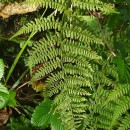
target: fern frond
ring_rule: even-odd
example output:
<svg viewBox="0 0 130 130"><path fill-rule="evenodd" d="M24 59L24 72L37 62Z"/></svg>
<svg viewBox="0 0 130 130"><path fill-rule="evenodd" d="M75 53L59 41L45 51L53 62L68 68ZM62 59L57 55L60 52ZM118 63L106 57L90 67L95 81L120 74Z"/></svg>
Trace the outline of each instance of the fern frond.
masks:
<svg viewBox="0 0 130 130"><path fill-rule="evenodd" d="M64 124L63 126L62 122L60 118L60 115L59 114L55 114L55 116L54 114L51 120L51 130L64 130Z"/></svg>
<svg viewBox="0 0 130 130"><path fill-rule="evenodd" d="M61 53L59 49L55 48L55 44L56 45L58 41L58 37L56 36L52 37L54 36L50 37L47 38L49 39L43 39L38 42L32 47L33 51L28 52L30 53L30 56L28 60L28 65L30 69L34 66L41 63L44 63L50 59L52 59L56 57L59 57L57 56L61 54Z"/></svg>
<svg viewBox="0 0 130 130"><path fill-rule="evenodd" d="M100 45L105 44L95 34L88 29L87 25L81 25L81 20L77 17L83 14L86 15L86 10L90 12L98 11L106 14L109 12L113 13L115 11L108 5L99 0L83 0L85 1L77 0L48 0L26 0L32 4L36 4L40 7L52 8L53 10L61 12L60 16L53 16L55 12L45 18L38 18L22 27L14 36L14 37L22 34L26 34L32 32L43 32L45 33L44 37L38 42L34 43L32 49L29 53L28 66L32 72L31 78L30 82L32 83L41 78L45 81L46 87L46 92L47 96L54 98L52 106L46 104L48 109L49 110L44 111L45 105L39 105L33 115L32 120L33 124L39 126L43 126L49 122L52 123L57 117L56 115L55 119L49 112L50 108L54 109L54 115L58 114L60 120L57 120L57 126L53 124L54 128L61 127L62 130L63 128L59 125L59 121L63 125L65 130L76 130L82 128L82 123L87 124L86 128L102 128L106 129L111 125L112 115L114 113L114 109L112 107L117 108L117 103L111 101L104 105L104 99L107 99L109 91L102 88L106 87L111 88L117 84L114 82L118 81L118 76L114 65L105 59L102 58L98 53L100 50ZM41 107L43 107L43 116L41 119L38 111L42 112ZM39 64L42 64L42 67L35 69ZM95 64L96 68L92 67L92 64ZM92 91L98 90L97 93ZM105 61L103 64L101 60ZM121 116L120 114L115 116ZM47 119L43 119L44 116ZM76 17L77 13L79 15ZM45 111L47 115L45 115Z"/></svg>
<svg viewBox="0 0 130 130"><path fill-rule="evenodd" d="M26 3L31 4L35 4L40 7L43 7L55 9L59 11L61 13L65 10L67 9L67 2L64 0L48 0L50 1L46 0L26 0Z"/></svg>
<svg viewBox="0 0 130 130"><path fill-rule="evenodd" d="M100 64L95 66L94 64L93 68L95 71L94 76L94 80L95 84L103 85L102 86L102 87L106 85L106 86L110 86L112 87L116 86L118 81L119 81L119 78L118 73L116 68L113 64L113 63L110 62L110 63L107 61L103 60L98 63Z"/></svg>
<svg viewBox="0 0 130 130"><path fill-rule="evenodd" d="M71 51L72 54L75 54L75 56L80 55L81 55L89 59L99 59L100 61L101 57L97 55L97 53L93 51L88 49L87 51L86 49L81 47L82 46L76 45L78 46L74 45L76 46L72 45L63 45L63 49L67 52Z"/></svg>
<svg viewBox="0 0 130 130"><path fill-rule="evenodd" d="M107 85L105 86L114 86L115 85L113 80L109 78L102 72L96 72L94 75L94 82L98 84L102 84L103 86Z"/></svg>
<svg viewBox="0 0 130 130"><path fill-rule="evenodd" d="M120 98L120 101L118 98L118 102L119 102L116 108L115 107L116 111L114 111L113 117L111 125L111 127L115 124L116 120L118 120L121 115L126 113L127 111L128 109L129 111L130 105L130 97L126 96L124 96Z"/></svg>
<svg viewBox="0 0 130 130"><path fill-rule="evenodd" d="M84 89L91 86L90 78L91 80L93 79L92 72L93 74L93 70L92 68L87 60L89 59L91 60L100 59L100 56L99 56L89 48L87 50L86 45L81 43L79 47L78 42L68 42L68 40L61 41L59 38L55 36L55 42L53 39L53 35L52 38L47 38L44 43L37 44L36 43L34 48L30 53L29 64L33 63L34 66L39 63L44 63L44 67L41 68L33 74L31 81L32 82L39 78L47 76L46 77L46 85L48 89L48 95L51 96L58 94L54 100L54 104L57 106L54 111L60 113L63 123L67 129L68 130L76 129L80 126L86 115L85 110L86 112L86 105L82 105L87 101L85 97L90 96L90 92L89 92ZM56 45L58 45L58 48L59 52L52 56L49 54L55 54L53 53L56 49L57 51ZM66 99L70 100L69 101L68 100L66 104ZM88 55L88 50L89 50L90 55L89 53ZM73 50L71 49L74 48ZM68 115L67 117L65 116Z"/></svg>
<svg viewBox="0 0 130 130"><path fill-rule="evenodd" d="M70 39L75 39L79 40L79 41L84 43L85 42L87 44L94 43L92 42L99 44L103 44L102 40L99 39L92 34L88 31L87 30L83 30L82 28L76 26L71 28L68 28L66 25L61 32L63 36L63 37L72 38ZM73 44L76 43L75 41ZM78 44L80 44L79 42Z"/></svg>
<svg viewBox="0 0 130 130"><path fill-rule="evenodd" d="M76 56L76 55L72 53L70 54L65 55L67 56L62 57L62 61L64 62L68 62L75 63L79 66L87 69L91 72L93 72L92 66L91 66L89 62L86 61L87 58L84 56L85 57L80 56Z"/></svg>
<svg viewBox="0 0 130 130"><path fill-rule="evenodd" d="M95 10L101 11L106 14L112 13L116 13L116 12L113 8L112 10L112 6L111 8L108 4L106 4L99 0L90 0L92 1L87 0L83 1L77 0L73 0L74 7L81 8L79 9L84 9L85 10L86 9L90 11L97 11Z"/></svg>
<svg viewBox="0 0 130 130"><path fill-rule="evenodd" d="M32 21L28 23L19 30L12 38L13 38L22 34L24 34L32 32L39 32L51 29L55 29L60 30L60 29L62 25L59 21L58 23L58 20L55 20L54 17L49 17L45 18L42 18L38 19L40 18L35 19L35 23L34 21Z"/></svg>
<svg viewBox="0 0 130 130"><path fill-rule="evenodd" d="M44 64L44 67L39 69L37 72L37 73L34 74L31 80L31 82L34 82L35 80L45 76L46 75L50 73L54 70L56 70L59 66L61 69L62 64L61 66L61 62L59 58L55 58L57 59L53 59L48 62Z"/></svg>
<svg viewBox="0 0 130 130"><path fill-rule="evenodd" d="M109 95L106 101L107 102L115 100L122 97L122 96L127 95L129 94L130 90L130 85L126 84L127 85L118 85L115 90L112 91Z"/></svg>
<svg viewBox="0 0 130 130"><path fill-rule="evenodd" d="M129 122L127 122L129 118L129 112L128 112L130 108L130 104L129 89L129 85L120 85L122 86L117 86L117 88L115 90L111 91L110 90L105 93L106 90L100 89L93 95L94 97L92 98L96 100L93 101L92 99L92 105L89 106L89 110L93 113L92 120L90 123L94 128L115 129L113 128L121 129L125 129L129 128Z"/></svg>
<svg viewBox="0 0 130 130"><path fill-rule="evenodd" d="M123 119L122 119L121 123L122 122L119 127L118 130L128 130L130 127L130 115L129 114Z"/></svg>
<svg viewBox="0 0 130 130"><path fill-rule="evenodd" d="M91 72L90 74L89 71L86 69L81 67L75 66L77 65L74 66L70 64L66 64L65 66L64 64L64 70L63 70L65 74L78 75L80 75L87 78L92 78Z"/></svg>
<svg viewBox="0 0 130 130"><path fill-rule="evenodd" d="M61 116L64 122L65 122L65 126L66 126L68 130L72 130L70 129L76 130L79 126L80 124L81 126L81 122L84 118L86 116L84 108L85 110L86 106L85 104L84 106L84 101L85 103L86 99L81 97L82 96L77 96L74 90L72 92L72 89L71 89L69 94L67 96L68 91L67 93L67 90L62 91L61 94L59 94L56 98L54 102L55 104L59 103L57 104L61 104L56 107L57 112L58 111L62 111ZM64 99L60 97L62 97L63 95ZM82 95L82 93L79 94ZM84 95L84 92L83 93ZM77 104L79 105L76 105Z"/></svg>

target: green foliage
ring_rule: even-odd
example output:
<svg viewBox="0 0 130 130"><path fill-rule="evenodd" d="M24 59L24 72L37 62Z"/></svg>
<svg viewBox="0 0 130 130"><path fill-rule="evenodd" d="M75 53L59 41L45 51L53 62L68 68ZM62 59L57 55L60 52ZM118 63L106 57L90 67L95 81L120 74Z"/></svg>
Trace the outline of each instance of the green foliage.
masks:
<svg viewBox="0 0 130 130"><path fill-rule="evenodd" d="M5 107L8 101L8 97L9 93L6 87L4 87L1 83L0 86L0 109Z"/></svg>
<svg viewBox="0 0 130 130"><path fill-rule="evenodd" d="M47 101L41 103L41 104L37 106L32 116L32 120L31 118L32 124L34 124L36 126L47 127L50 122L52 113L50 111L51 107L51 103L53 103L49 100L45 100Z"/></svg>
<svg viewBox="0 0 130 130"><path fill-rule="evenodd" d="M44 128L50 126L52 130L74 130L101 129L105 130L110 129L122 129L126 130L130 128L129 118L130 100L129 87L130 89L130 65L129 61L130 57L130 51L126 49L129 45L125 43L129 43L129 39L119 31L118 27L124 30L125 34L129 34L128 27L122 25L122 22L129 24L129 20L127 17L124 22L121 16L127 16L126 12L123 14L121 9L114 9L109 4L99 0L86 1L76 0L71 1L57 0L26 0L31 4L37 4L40 8L44 7L48 10L50 8L54 10L46 16L40 17L28 23L19 30L12 38L30 33L35 33L36 36L41 34L41 37L33 42L33 45L29 52L29 56L27 66L29 67L31 76L30 84L32 84L41 78L45 82L47 98L48 97L54 100L46 100L39 104L34 111L31 119L31 123L36 126ZM111 48L116 52L116 58L112 56ZM119 3L122 8L126 7L126 4ZM100 13L103 18L98 17L95 13ZM113 21L113 18L119 18L118 20ZM122 44L123 38L125 40L123 46ZM124 47L116 47L120 45ZM42 66L36 69L37 66ZM107 44L107 47L104 45ZM46 96L44 96L45 100Z"/></svg>
<svg viewBox="0 0 130 130"><path fill-rule="evenodd" d="M64 127L60 118L60 115L58 114L54 114L53 116L52 114L51 123L51 130L64 130Z"/></svg>
<svg viewBox="0 0 130 130"><path fill-rule="evenodd" d="M54 130L64 130L64 128L61 120L59 114L53 114L53 113L52 109L51 111L52 101L47 99L47 100L44 101L37 106L32 116L32 117L31 121L34 126L38 126L44 128L50 125L51 125L51 129Z"/></svg>
<svg viewBox="0 0 130 130"><path fill-rule="evenodd" d="M15 97L16 93L13 91L12 90L8 91L8 90L4 85L0 83L0 109L1 109L7 106L15 106L16 104ZM3 59L0 59L0 81L3 76L4 74L4 64Z"/></svg>
<svg viewBox="0 0 130 130"><path fill-rule="evenodd" d="M1 109L7 106L16 106L16 102L15 97L16 93L13 91L12 90L8 91L9 90L5 87L3 86L5 85L0 84L0 109Z"/></svg>
<svg viewBox="0 0 130 130"><path fill-rule="evenodd" d="M23 115L22 115L17 118L13 118L13 116L10 120L10 122L7 126L8 130L24 130L22 129L29 130L40 130L40 128L33 127L30 122L30 120Z"/></svg>
<svg viewBox="0 0 130 130"><path fill-rule="evenodd" d="M128 58L129 60L129 56L126 57L126 59L122 57L123 56L119 53L118 55L120 55L114 59L116 65L118 69L118 72L120 77L119 77L121 82L123 83L128 82L126 83L130 83L130 73L129 66L128 62L130 61L125 60Z"/></svg>
<svg viewBox="0 0 130 130"><path fill-rule="evenodd" d="M81 15L81 9L86 10L86 7L90 11L96 10L96 9L107 13L110 7L104 3L104 4L98 0L93 3L86 1L85 6L83 4L80 0L78 4L75 0L72 6L76 9L75 13L70 8L72 3L68 1L44 1L38 0L40 1L31 1L40 6L45 5L47 9L47 7L53 8L59 11L63 16L62 20L53 16L55 13L55 11L50 15L45 18L39 18L35 19L35 22L32 21L21 28L12 38L22 34L33 32L45 32L46 36L42 38L39 42L33 43L35 44L31 51L29 52L30 54L28 61L28 65L31 70L39 64L43 64L44 67L42 67L33 74L30 82L32 83L38 79L44 77L46 78L46 85L48 89L47 93L50 97L54 95L59 94L54 98L53 106L55 106L54 113L59 113L65 128L69 130L75 130L79 128L82 122L87 115L86 112L86 105L88 105L87 98L91 95L90 90L91 92L91 85L93 77L93 71L92 67L90 63L96 61L103 59L90 47L93 45L98 45L103 44L103 41L98 38L86 28L82 25L79 19ZM34 113L32 120L38 126L45 126L41 115L37 116L37 112ZM38 110L40 106L36 107L36 111ZM61 8L62 4L65 8ZM111 13L113 13L113 9L111 9ZM99 2L100 3L95 5L95 3ZM77 13L77 16L74 14ZM85 20L82 21L85 22ZM41 116L41 118L38 117Z"/></svg>
<svg viewBox="0 0 130 130"><path fill-rule="evenodd" d="M91 104L90 109L92 112L93 110L93 116L90 118L92 119L90 123L93 126L90 128L102 129L100 128L107 129L115 129L115 128L119 130L128 130L126 129L130 128L129 121L128 123L129 115L130 115L128 111L129 111L130 107L129 101L130 101L129 93L130 89L130 85L126 84L127 85L123 85L119 86L118 84L118 88L112 91L112 93L109 89L109 91L103 90L97 91L97 93L95 93L95 95L94 99L96 99L96 101L93 101L93 107ZM100 98L100 102L99 99L99 97ZM104 99L105 97L105 101ZM100 97L99 96L100 94Z"/></svg>
<svg viewBox="0 0 130 130"><path fill-rule="evenodd" d="M0 81L3 76L4 74L4 64L3 59L0 59Z"/></svg>

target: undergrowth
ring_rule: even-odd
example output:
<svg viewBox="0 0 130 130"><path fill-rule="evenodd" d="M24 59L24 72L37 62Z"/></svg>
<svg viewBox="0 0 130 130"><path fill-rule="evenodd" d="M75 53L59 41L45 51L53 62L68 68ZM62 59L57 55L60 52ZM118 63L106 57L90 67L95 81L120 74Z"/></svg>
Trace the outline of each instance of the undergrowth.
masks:
<svg viewBox="0 0 130 130"><path fill-rule="evenodd" d="M129 90L130 92L130 60L129 37L129 25L128 10L130 10L130 5L129 1L110 1L104 2L100 0L72 0L74 1L66 0L28 0L24 3L33 4L37 4L40 8L44 8L45 12L39 17L34 20L30 21L14 34L11 39L18 37L28 35L30 36L28 40L25 44L27 44L32 36L33 40L33 44L29 49L29 55L26 64L30 71L30 76L29 85L42 95L44 99L36 108L32 113L31 120L28 124L32 124L35 128L40 129L50 128L53 130L98 130L98 129L109 130L115 129L122 130L126 130L130 128L130 122L129 124L130 115L129 111L130 107L129 103L130 99Z"/></svg>

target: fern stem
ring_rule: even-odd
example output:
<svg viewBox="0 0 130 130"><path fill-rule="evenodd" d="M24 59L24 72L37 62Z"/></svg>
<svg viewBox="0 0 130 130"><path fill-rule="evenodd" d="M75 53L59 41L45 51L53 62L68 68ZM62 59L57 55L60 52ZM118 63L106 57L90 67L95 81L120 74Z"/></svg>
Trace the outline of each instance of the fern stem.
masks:
<svg viewBox="0 0 130 130"><path fill-rule="evenodd" d="M16 57L9 71L5 81L5 86L8 81L17 63L23 52L28 44L30 40L33 36L35 33L36 32L32 32L29 37L25 43Z"/></svg>
<svg viewBox="0 0 130 130"><path fill-rule="evenodd" d="M47 8L46 8L40 18L41 19L43 17L47 10Z"/></svg>

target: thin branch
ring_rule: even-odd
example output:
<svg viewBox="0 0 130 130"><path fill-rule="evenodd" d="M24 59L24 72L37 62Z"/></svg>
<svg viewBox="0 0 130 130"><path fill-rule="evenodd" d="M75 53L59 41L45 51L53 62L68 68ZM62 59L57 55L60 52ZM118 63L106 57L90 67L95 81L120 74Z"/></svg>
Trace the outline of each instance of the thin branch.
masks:
<svg viewBox="0 0 130 130"><path fill-rule="evenodd" d="M98 15L95 11L94 16L96 17L98 24L99 27L104 41L106 45L110 51L113 56L116 57L116 54L115 53L110 46L106 37L101 26L100 22L99 21Z"/></svg>

